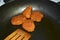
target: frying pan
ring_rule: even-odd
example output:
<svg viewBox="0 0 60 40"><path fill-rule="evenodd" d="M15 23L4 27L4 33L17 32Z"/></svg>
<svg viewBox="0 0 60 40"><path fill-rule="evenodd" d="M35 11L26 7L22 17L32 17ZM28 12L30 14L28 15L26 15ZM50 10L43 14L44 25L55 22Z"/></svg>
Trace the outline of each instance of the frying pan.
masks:
<svg viewBox="0 0 60 40"><path fill-rule="evenodd" d="M34 32L30 33L32 36L30 39L31 40L60 40L60 13L59 15L60 11L60 6L58 6L58 5L54 3L49 1L47 2L48 1L34 0L18 0L11 2L4 5L0 7L0 40L2 40L10 34L17 29L21 29L25 31L21 26L21 25L16 27L16 26L11 25L10 21L13 16L16 15L20 14L22 11L23 13L23 11L27 6L32 5L33 6L33 10L37 10L41 11L44 15L44 17L42 21L38 23L36 21L35 23L36 27ZM27 32L27 31L26 30L26 32ZM28 31L28 33L29 33L29 32Z"/></svg>

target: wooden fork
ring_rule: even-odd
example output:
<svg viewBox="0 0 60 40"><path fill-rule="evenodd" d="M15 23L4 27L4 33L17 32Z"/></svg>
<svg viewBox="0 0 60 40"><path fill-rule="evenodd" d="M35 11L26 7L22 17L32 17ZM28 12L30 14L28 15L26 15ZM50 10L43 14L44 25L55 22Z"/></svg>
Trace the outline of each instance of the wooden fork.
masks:
<svg viewBox="0 0 60 40"><path fill-rule="evenodd" d="M29 40L31 37L32 36L28 33L20 29L18 29L12 33L3 40Z"/></svg>

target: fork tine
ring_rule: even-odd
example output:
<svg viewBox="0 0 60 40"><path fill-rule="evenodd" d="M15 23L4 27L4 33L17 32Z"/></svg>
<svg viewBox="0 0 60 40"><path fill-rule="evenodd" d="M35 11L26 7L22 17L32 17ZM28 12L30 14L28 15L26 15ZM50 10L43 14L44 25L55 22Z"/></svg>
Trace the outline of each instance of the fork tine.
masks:
<svg viewBox="0 0 60 40"><path fill-rule="evenodd" d="M18 31L20 30L18 29L15 31L4 39L4 40L8 40L15 36L17 34L17 30Z"/></svg>
<svg viewBox="0 0 60 40"><path fill-rule="evenodd" d="M20 34L21 36L16 40L29 40L31 36L31 35L22 30L20 30Z"/></svg>
<svg viewBox="0 0 60 40"><path fill-rule="evenodd" d="M20 29L18 29L15 31L14 32L4 39L5 40L29 40L31 36L31 35Z"/></svg>
<svg viewBox="0 0 60 40"><path fill-rule="evenodd" d="M18 29L12 33L3 40L8 40L14 37L17 33L18 31L19 33L19 29Z"/></svg>
<svg viewBox="0 0 60 40"><path fill-rule="evenodd" d="M21 40L24 36L25 35L21 35L17 40Z"/></svg>
<svg viewBox="0 0 60 40"><path fill-rule="evenodd" d="M20 40L24 37L25 33L23 30L20 30L20 34L21 36L16 40Z"/></svg>
<svg viewBox="0 0 60 40"><path fill-rule="evenodd" d="M17 39L21 40L23 38L24 34L22 33L24 33L20 28L16 36L10 40L19 40Z"/></svg>
<svg viewBox="0 0 60 40"><path fill-rule="evenodd" d="M21 35L19 34L18 34L14 36L11 40L15 40Z"/></svg>

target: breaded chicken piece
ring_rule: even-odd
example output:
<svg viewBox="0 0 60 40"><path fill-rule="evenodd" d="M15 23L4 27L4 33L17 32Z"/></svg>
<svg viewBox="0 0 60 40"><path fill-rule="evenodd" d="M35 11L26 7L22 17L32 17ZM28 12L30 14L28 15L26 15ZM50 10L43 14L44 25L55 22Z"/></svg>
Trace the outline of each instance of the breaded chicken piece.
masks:
<svg viewBox="0 0 60 40"><path fill-rule="evenodd" d="M32 6L31 5L29 6L23 11L23 15L27 18L30 18L32 9Z"/></svg>
<svg viewBox="0 0 60 40"><path fill-rule="evenodd" d="M37 11L33 11L31 15L31 20L38 22L40 22L42 20L43 16L43 15L40 11L36 10Z"/></svg>
<svg viewBox="0 0 60 40"><path fill-rule="evenodd" d="M12 17L11 21L12 25L19 25L23 23L24 21L25 23L26 17L22 15L18 15L13 17Z"/></svg>
<svg viewBox="0 0 60 40"><path fill-rule="evenodd" d="M31 20L29 19L25 21L22 25L23 29L24 29L29 32L33 32L35 28L34 22Z"/></svg>
<svg viewBox="0 0 60 40"><path fill-rule="evenodd" d="M18 29L16 30L4 39L5 40L29 40L31 38L31 34L28 33L20 29Z"/></svg>

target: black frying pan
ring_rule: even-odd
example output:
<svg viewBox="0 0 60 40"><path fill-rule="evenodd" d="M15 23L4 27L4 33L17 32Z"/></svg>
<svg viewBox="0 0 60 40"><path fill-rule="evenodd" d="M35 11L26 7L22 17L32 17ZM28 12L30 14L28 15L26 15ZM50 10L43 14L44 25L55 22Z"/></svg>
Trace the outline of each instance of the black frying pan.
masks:
<svg viewBox="0 0 60 40"><path fill-rule="evenodd" d="M21 25L17 27L15 27L12 25L11 25L10 21L12 16L17 15L23 11L23 9L30 5L34 6L33 7L33 10L37 10L41 11L44 15L44 16L43 20L39 23L36 23L35 21L36 28L34 32L30 33L31 35L32 33L32 36L30 40L60 40L60 24L59 26L60 22L60 18L59 20L60 16L59 12L60 14L60 8L59 10L60 7L60 6L59 6L56 4L52 2L48 1L49 2L44 1L34 0L27 0L23 1L25 0L19 0L21 1L18 0L16 1L14 1L10 3L4 5L0 7L0 40L2 40L10 34L17 29L18 29L18 28L23 30L21 27Z"/></svg>

